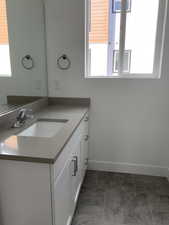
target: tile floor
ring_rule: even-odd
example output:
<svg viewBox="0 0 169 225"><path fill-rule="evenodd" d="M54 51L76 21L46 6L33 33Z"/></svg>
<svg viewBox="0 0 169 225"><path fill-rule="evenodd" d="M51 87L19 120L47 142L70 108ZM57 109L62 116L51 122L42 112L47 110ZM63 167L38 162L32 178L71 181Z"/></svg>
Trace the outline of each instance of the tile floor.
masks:
<svg viewBox="0 0 169 225"><path fill-rule="evenodd" d="M92 171L88 171L82 187L72 225L169 225L169 183L166 178L139 175L135 175L118 173L104 172Z"/></svg>

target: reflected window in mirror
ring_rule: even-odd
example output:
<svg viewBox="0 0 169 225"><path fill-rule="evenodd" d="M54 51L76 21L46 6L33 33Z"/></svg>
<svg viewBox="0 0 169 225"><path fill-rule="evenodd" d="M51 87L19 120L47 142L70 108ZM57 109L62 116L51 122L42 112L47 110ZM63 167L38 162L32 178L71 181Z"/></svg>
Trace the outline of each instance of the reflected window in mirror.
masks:
<svg viewBox="0 0 169 225"><path fill-rule="evenodd" d="M4 77L5 76L11 76L11 67L10 56L9 45L8 32L7 15L6 4L6 0L0 0L0 76Z"/></svg>

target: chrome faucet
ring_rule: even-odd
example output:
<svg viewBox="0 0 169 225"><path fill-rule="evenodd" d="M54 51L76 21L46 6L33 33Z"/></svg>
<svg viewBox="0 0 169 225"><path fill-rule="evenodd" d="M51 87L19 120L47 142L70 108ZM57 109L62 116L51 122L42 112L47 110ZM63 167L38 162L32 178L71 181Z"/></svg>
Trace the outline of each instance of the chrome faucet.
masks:
<svg viewBox="0 0 169 225"><path fill-rule="evenodd" d="M13 126L14 128L18 128L22 127L25 123L27 119L32 119L34 118L33 111L30 109L21 109L18 114L16 120L16 121Z"/></svg>

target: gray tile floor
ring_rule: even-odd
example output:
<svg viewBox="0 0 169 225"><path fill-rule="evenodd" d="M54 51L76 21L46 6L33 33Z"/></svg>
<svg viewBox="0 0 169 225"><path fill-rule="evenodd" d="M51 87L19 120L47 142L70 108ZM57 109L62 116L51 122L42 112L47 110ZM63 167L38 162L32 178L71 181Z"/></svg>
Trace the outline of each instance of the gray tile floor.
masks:
<svg viewBox="0 0 169 225"><path fill-rule="evenodd" d="M169 183L166 178L155 177L151 176L136 175L117 173L92 171L88 171L80 194L76 212L73 220L72 225L169 225Z"/></svg>

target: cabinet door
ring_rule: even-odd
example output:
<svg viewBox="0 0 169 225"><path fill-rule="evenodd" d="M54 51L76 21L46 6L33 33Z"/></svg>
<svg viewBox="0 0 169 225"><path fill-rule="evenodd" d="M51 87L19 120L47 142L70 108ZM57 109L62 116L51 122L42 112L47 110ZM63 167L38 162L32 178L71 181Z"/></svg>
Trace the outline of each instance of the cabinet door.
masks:
<svg viewBox="0 0 169 225"><path fill-rule="evenodd" d="M73 167L72 174L71 187L72 185L72 203L74 209L75 207L78 199L79 191L80 193L81 179L81 173L80 169L81 165L80 166L81 160L80 161L81 146L81 142L80 137L78 141L75 145L74 148L74 150L72 156L72 161L74 165Z"/></svg>
<svg viewBox="0 0 169 225"><path fill-rule="evenodd" d="M68 225L70 224L71 216L71 169L71 162L72 161L68 160L64 168L59 175L56 180L54 186L54 204L55 210L54 208L55 216L55 225Z"/></svg>

